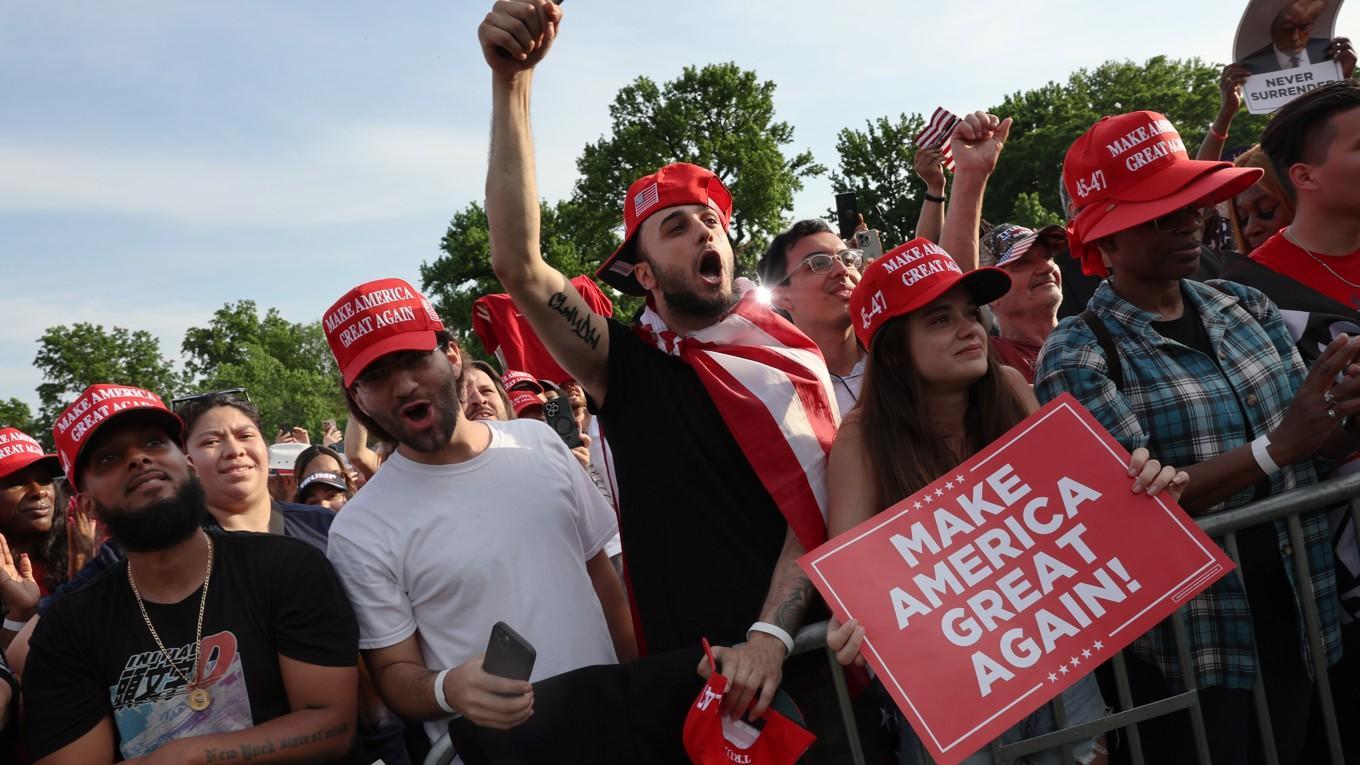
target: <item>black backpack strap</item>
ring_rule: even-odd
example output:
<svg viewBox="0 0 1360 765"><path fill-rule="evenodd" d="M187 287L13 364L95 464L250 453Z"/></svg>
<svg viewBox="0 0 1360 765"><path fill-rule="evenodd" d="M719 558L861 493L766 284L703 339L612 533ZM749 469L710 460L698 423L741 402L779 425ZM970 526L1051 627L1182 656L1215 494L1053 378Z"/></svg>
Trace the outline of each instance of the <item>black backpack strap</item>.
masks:
<svg viewBox="0 0 1360 765"><path fill-rule="evenodd" d="M1109 375L1117 390L1122 390L1124 386L1121 361L1112 336L1103 320L1090 310L1086 309L1079 316L1086 323L1093 333L1106 358Z"/></svg>

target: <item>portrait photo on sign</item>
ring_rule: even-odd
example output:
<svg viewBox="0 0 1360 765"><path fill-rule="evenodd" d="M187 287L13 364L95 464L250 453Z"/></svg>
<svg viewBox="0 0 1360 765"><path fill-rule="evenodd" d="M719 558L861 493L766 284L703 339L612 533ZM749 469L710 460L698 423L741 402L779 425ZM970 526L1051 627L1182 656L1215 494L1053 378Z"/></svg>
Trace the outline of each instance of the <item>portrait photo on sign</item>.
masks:
<svg viewBox="0 0 1360 765"><path fill-rule="evenodd" d="M1334 25L1342 0L1253 0L1248 4L1239 24L1234 43L1233 59L1254 74L1259 74L1307 67L1333 59L1331 48L1335 35Z"/></svg>

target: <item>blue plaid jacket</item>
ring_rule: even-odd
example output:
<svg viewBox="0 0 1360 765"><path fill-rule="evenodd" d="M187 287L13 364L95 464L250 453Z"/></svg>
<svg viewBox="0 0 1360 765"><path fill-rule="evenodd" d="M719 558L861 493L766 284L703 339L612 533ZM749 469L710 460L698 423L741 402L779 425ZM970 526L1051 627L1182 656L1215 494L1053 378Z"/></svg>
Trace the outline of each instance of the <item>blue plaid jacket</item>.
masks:
<svg viewBox="0 0 1360 765"><path fill-rule="evenodd" d="M1127 450L1145 446L1161 462L1181 467L1200 463L1244 444L1276 428L1307 372L1275 305L1259 291L1229 281L1207 282L1182 281L1182 294L1198 311L1218 360L1160 335L1149 323L1161 317L1140 309L1118 296L1106 281L1101 284L1087 305L1107 326L1122 363L1123 391L1110 380L1106 358L1091 330L1080 317L1065 318L1050 335L1039 357L1034 388L1039 401L1047 402L1066 390L1078 399ZM1239 577L1229 574L1184 606L1198 685L1246 689L1253 687L1256 672L1251 613ZM1327 521L1322 513L1301 517L1324 645L1330 665L1340 658L1339 610ZM1179 681L1181 672L1169 619L1134 642L1134 652L1156 664L1172 684ZM1292 586L1305 665L1312 668L1285 521L1275 523L1279 548ZM1271 493L1318 482L1318 462L1304 459L1271 477ZM1255 499L1255 489L1248 487L1209 512L1236 508Z"/></svg>

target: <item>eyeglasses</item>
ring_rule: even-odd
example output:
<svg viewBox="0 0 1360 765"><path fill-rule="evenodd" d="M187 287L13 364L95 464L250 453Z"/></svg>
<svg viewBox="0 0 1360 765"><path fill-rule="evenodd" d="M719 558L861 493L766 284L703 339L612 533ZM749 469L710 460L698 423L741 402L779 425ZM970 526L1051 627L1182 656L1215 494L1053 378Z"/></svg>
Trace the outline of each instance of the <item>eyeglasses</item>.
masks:
<svg viewBox="0 0 1360 765"><path fill-rule="evenodd" d="M1203 208L1196 204L1192 204L1153 219L1150 223L1158 232L1168 232L1173 231L1180 226L1184 215L1189 214L1197 225L1203 221Z"/></svg>
<svg viewBox="0 0 1360 765"><path fill-rule="evenodd" d="M186 405L198 403L217 396L234 396L250 402L249 396L245 388L240 387L206 392L173 398L170 402L171 409L177 410Z"/></svg>
<svg viewBox="0 0 1360 765"><path fill-rule="evenodd" d="M438 354L447 353L448 343L442 343L430 352L414 351L406 351L388 354L367 366L355 379L353 388L377 388L392 374L399 371L410 372L422 369L426 365Z"/></svg>
<svg viewBox="0 0 1360 765"><path fill-rule="evenodd" d="M823 273L832 267L835 262L839 261L847 268L859 268L863 261L863 254L861 250L855 249L844 249L834 255L823 252L816 252L804 257L795 269L773 286L785 285L797 271L805 267L813 274Z"/></svg>

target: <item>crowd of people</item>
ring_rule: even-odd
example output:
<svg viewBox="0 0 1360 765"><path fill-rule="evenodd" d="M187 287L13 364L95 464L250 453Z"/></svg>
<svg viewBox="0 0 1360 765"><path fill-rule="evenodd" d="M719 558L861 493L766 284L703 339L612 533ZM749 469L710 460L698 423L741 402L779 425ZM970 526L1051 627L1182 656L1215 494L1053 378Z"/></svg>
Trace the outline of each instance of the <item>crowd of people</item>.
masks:
<svg viewBox="0 0 1360 765"><path fill-rule="evenodd" d="M916 153L926 201L912 239L871 260L819 217L796 222L773 240L757 265L761 291L735 277L731 193L712 170L677 162L633 181L624 194L623 240L594 276L646 306L627 322L609 316L542 257L530 109L533 76L558 34L564 11L547 0L498 1L477 31L494 93L485 200L494 273L551 361L550 369L500 369L469 357L426 298L401 278L373 278L339 297L321 318L350 414L343 430L328 420L316 445L302 427L269 433L243 388L170 398L111 379L89 387L54 420L51 454L29 432L0 428L0 760L24 763L421 762L431 750L465 763L725 762L765 745L762 762L844 762L848 748L826 660L794 649L799 628L826 620L825 647L846 667L863 667L864 626L834 619L797 563L800 556L945 476L1053 398L1070 393L1129 451L1129 492L1171 495L1192 517L1217 513L1353 470L1360 439L1360 90L1350 79L1356 57L1343 37L1328 46L1349 79L1303 94L1274 115L1259 144L1221 161L1246 74L1236 64L1223 69L1221 114L1193 160L1173 124L1154 110L1101 118L1069 147L1062 166L1066 227L983 222L982 203L1011 122L981 111L964 116L951 136L952 182L936 149ZM1137 704L1195 688L1212 763L1260 762L1264 746L1251 692L1263 684L1279 763L1315 762L1327 756L1320 707L1332 703L1355 748L1360 562L1348 512L1302 514L1300 549L1282 519L1237 534L1238 568L1186 604L1190 664L1183 667L1169 623L1136 638L1125 660ZM924 744L875 679L851 668L862 747L872 762L925 763ZM1001 735L1006 743L1103 718L1115 705L1113 679L1100 667L1062 691L1063 716L1046 704ZM1141 724L1149 762L1193 762L1193 727L1183 711ZM1113 729L1072 746L1080 763L1124 762L1128 741ZM1304 611L1315 607L1333 697L1321 699ZM728 750L704 739L705 693L719 701ZM1060 762L1057 748L1022 761Z"/></svg>

